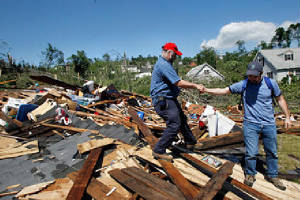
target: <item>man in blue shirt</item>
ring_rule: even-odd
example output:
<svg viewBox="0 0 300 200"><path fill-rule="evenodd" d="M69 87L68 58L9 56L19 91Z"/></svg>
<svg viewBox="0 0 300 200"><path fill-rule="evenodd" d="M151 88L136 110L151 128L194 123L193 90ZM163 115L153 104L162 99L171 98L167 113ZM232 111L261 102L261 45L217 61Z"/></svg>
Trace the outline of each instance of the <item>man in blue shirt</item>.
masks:
<svg viewBox="0 0 300 200"><path fill-rule="evenodd" d="M166 148L171 145L175 138L178 132L181 131L188 149L192 149L197 142L190 129L187 123L187 119L182 110L180 105L177 100L177 98L180 92L180 88L191 88L199 90L199 92L203 90L203 86L186 81L180 79L180 78L174 69L172 65L177 55L182 55L182 54L174 43L166 43L162 48L162 55L158 59L154 67L152 74L150 94L152 99L152 103L158 115L163 118L166 122L166 126L167 126L158 142L156 144L153 150L153 154L154 158L158 159L162 159L166 160L171 161L173 157L166 153Z"/></svg>
<svg viewBox="0 0 300 200"><path fill-rule="evenodd" d="M274 109L272 103L273 95L285 115L285 128L289 128L291 124L290 113L283 95L282 95L277 83L273 80L266 77L262 78L263 67L258 62L254 61L249 64L246 74L248 78L247 80L243 80L228 87L224 88L204 88L203 91L208 93L218 95L231 94L242 94L244 110L244 119L243 126L244 140L246 149L245 158L245 178L244 183L251 187L255 181L256 167L256 157L258 153L258 148L259 134L262 134L264 148L266 155L267 169L265 179L270 182L276 187L282 190L287 189L278 178L278 166L277 143L277 136L276 125L274 117Z"/></svg>

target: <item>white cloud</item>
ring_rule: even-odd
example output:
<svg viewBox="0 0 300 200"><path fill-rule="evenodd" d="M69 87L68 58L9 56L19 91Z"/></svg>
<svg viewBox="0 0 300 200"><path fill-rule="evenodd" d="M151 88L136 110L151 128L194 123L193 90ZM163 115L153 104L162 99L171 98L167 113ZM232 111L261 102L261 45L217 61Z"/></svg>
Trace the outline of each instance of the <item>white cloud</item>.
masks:
<svg viewBox="0 0 300 200"><path fill-rule="evenodd" d="M250 21L246 22L233 22L222 27L217 38L202 42L200 47L213 47L216 49L223 49L235 47L238 40L243 40L245 43L250 42L256 42L258 43L263 40L264 41L269 42L274 35L276 28L281 27L287 28L290 24L295 22L290 21L286 21L282 23L282 24L278 26L273 23L269 22L270 23L259 21Z"/></svg>
<svg viewBox="0 0 300 200"><path fill-rule="evenodd" d="M278 27L282 27L286 30L291 24L295 24L296 22L289 21L285 21Z"/></svg>

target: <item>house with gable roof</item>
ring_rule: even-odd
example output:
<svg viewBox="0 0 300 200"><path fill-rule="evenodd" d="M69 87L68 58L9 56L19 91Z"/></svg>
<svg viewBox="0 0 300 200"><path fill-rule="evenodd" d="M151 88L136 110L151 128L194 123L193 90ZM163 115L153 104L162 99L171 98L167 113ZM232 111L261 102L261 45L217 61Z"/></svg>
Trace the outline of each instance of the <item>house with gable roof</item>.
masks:
<svg viewBox="0 0 300 200"><path fill-rule="evenodd" d="M276 81L280 81L285 77L287 77L291 75L297 76L299 80L300 74L300 48L282 48L280 49L274 49L260 50L256 55L254 59L254 60L259 62L264 66L263 71L263 75L276 80Z"/></svg>
<svg viewBox="0 0 300 200"><path fill-rule="evenodd" d="M197 66L191 69L186 75L193 80L195 79L202 80L209 80L213 79L224 80L225 78L222 74L215 69L207 63L204 63L204 64Z"/></svg>

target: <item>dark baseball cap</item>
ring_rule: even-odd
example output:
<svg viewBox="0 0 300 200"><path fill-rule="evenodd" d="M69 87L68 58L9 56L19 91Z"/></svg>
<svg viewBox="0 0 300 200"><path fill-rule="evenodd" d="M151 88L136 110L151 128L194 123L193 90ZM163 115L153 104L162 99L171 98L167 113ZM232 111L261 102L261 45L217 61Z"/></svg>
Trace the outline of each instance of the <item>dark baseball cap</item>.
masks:
<svg viewBox="0 0 300 200"><path fill-rule="evenodd" d="M259 62L255 61L251 62L248 65L248 66L247 70L246 75L250 75L259 76L263 71L263 67Z"/></svg>
<svg viewBox="0 0 300 200"><path fill-rule="evenodd" d="M183 55L182 54L179 50L178 52L178 49L175 43L166 43L163 47L162 45L162 49L167 50L171 50L175 52L175 54L179 55Z"/></svg>

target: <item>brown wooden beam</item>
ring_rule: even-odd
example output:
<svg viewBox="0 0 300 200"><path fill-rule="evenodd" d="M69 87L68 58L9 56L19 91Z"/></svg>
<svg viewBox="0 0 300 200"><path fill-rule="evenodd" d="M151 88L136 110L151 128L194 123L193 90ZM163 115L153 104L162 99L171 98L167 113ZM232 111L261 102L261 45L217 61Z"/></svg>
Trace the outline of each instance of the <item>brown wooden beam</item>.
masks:
<svg viewBox="0 0 300 200"><path fill-rule="evenodd" d="M222 187L227 178L232 174L232 170L234 165L232 162L228 161L221 166L221 167L212 177L207 183L203 189L201 190L200 191L195 199L200 200L209 200L214 198L214 197L217 193Z"/></svg>
<svg viewBox="0 0 300 200"><path fill-rule="evenodd" d="M239 188L243 190L253 196L259 199L264 200L270 200L273 199L260 192L238 181L237 180L230 177L226 179L226 181ZM186 153L181 153L180 155L184 158L190 161L201 168L213 174L217 174L217 170L204 162L200 160L199 160L192 156Z"/></svg>
<svg viewBox="0 0 300 200"><path fill-rule="evenodd" d="M110 188L101 182L96 179L92 177L87 187L86 192L92 197L97 200L101 200L105 199L110 200L124 200L127 199L123 197L119 192L115 191L108 196L106 196L111 190ZM77 171L78 172L73 172L67 175L74 183L76 180L77 175L78 177L79 172Z"/></svg>
<svg viewBox="0 0 300 200"><path fill-rule="evenodd" d="M147 199L159 199L174 200L185 199L181 192L177 188L176 186L153 175L149 174L141 169L134 167L130 167L128 168L112 170L109 173L111 176L141 196Z"/></svg>
<svg viewBox="0 0 300 200"><path fill-rule="evenodd" d="M67 200L81 200L85 191L86 187L87 187L90 180L95 166L102 152L102 148L98 148L91 150L91 151L81 170L80 170L78 175L67 197Z"/></svg>
<svg viewBox="0 0 300 200"><path fill-rule="evenodd" d="M223 146L238 143L240 143L244 141L243 133L241 132L235 132L233 133L226 134L224 135L216 136L208 138L198 140L198 142L195 146L195 149L199 150L210 149L215 148L219 146Z"/></svg>

